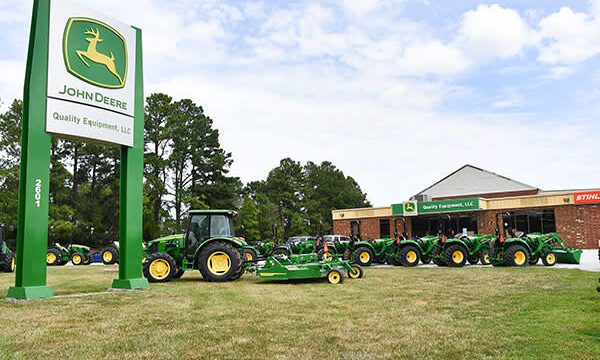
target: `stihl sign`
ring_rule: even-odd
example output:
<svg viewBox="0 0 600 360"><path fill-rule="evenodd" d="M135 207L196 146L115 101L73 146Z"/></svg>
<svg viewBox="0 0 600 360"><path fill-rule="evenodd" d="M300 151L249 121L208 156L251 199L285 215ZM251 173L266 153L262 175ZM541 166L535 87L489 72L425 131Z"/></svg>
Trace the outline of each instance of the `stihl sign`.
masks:
<svg viewBox="0 0 600 360"><path fill-rule="evenodd" d="M600 203L600 190L596 190L594 191L588 191L578 192L574 193L574 203L577 204L581 204Z"/></svg>

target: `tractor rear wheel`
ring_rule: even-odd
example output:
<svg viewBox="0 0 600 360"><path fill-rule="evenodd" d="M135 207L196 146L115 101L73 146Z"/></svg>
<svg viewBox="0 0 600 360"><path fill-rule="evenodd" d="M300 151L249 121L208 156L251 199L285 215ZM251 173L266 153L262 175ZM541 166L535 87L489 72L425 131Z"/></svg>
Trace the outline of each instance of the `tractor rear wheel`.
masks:
<svg viewBox="0 0 600 360"><path fill-rule="evenodd" d="M83 264L84 260L84 258L82 254L80 253L73 253L71 257L71 261L73 265L78 266Z"/></svg>
<svg viewBox="0 0 600 360"><path fill-rule="evenodd" d="M330 249L328 252L324 252L324 249L320 249L317 253L317 257L319 261L332 261L333 259L333 254L334 254Z"/></svg>
<svg viewBox="0 0 600 360"><path fill-rule="evenodd" d="M338 270L334 269L327 271L326 277L327 281L331 284L339 284L343 283L344 277L343 273Z"/></svg>
<svg viewBox="0 0 600 360"><path fill-rule="evenodd" d="M400 248L400 262L402 266L411 267L418 265L420 258L420 253L417 247L413 245L408 245Z"/></svg>
<svg viewBox="0 0 600 360"><path fill-rule="evenodd" d="M542 254L542 261L545 266L554 266L556 263L556 256L555 254L551 252L547 252L547 253Z"/></svg>
<svg viewBox="0 0 600 360"><path fill-rule="evenodd" d="M361 266L370 266L374 259L374 255L372 250L370 248L366 247L360 247L354 251L353 258L354 262L358 263Z"/></svg>
<svg viewBox="0 0 600 360"><path fill-rule="evenodd" d="M102 253L102 260L103 264L107 265L111 265L117 263L118 261L118 254L119 256L117 249L111 246L109 246L104 249Z"/></svg>
<svg viewBox="0 0 600 360"><path fill-rule="evenodd" d="M351 267L352 270L348 270L347 273L348 277L352 279L364 278L364 271L362 267L360 265L356 264L352 264Z"/></svg>
<svg viewBox="0 0 600 360"><path fill-rule="evenodd" d="M484 265L490 265L491 263L491 256L489 251L482 251L479 256L481 264Z"/></svg>
<svg viewBox="0 0 600 360"><path fill-rule="evenodd" d="M242 255L243 261L252 261L257 259L257 253L253 249L245 248L244 250L243 248Z"/></svg>
<svg viewBox="0 0 600 360"><path fill-rule="evenodd" d="M516 244L514 245L510 245L505 251L505 261L506 265L511 266L526 266L528 263L530 255L526 248L522 245Z"/></svg>
<svg viewBox="0 0 600 360"><path fill-rule="evenodd" d="M143 275L147 278L149 282L158 283L167 282L171 281L175 273L177 268L174 260L172 256L167 253L160 252L149 255L146 261L143 266Z"/></svg>
<svg viewBox="0 0 600 360"><path fill-rule="evenodd" d="M199 270L205 280L212 282L219 282L235 280L241 276L243 272L242 263L242 259L239 251L232 246L231 244L219 241L208 244L200 253L197 261Z"/></svg>
<svg viewBox="0 0 600 360"><path fill-rule="evenodd" d="M55 266L60 264L61 262L62 256L59 250L52 248L48 249L47 253L46 264L49 266Z"/></svg>
<svg viewBox="0 0 600 360"><path fill-rule="evenodd" d="M451 267L463 267L467 260L467 253L466 249L462 246L458 244L454 244L447 247L444 253L444 258L447 265Z"/></svg>

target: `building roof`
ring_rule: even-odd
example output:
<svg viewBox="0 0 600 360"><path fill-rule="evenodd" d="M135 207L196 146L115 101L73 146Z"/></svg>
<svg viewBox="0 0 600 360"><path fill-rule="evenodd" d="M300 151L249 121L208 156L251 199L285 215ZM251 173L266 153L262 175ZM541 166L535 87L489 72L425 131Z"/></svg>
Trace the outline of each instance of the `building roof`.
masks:
<svg viewBox="0 0 600 360"><path fill-rule="evenodd" d="M433 198L451 197L482 194L489 194L540 190L537 188L523 183L480 168L467 164L417 194L418 195L427 195Z"/></svg>

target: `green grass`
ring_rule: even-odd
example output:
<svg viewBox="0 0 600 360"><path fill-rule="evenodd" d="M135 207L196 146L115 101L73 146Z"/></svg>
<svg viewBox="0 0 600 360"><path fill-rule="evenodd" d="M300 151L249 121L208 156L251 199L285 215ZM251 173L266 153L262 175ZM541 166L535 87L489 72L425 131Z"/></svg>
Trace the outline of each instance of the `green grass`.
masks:
<svg viewBox="0 0 600 360"><path fill-rule="evenodd" d="M236 359L454 359L460 358L557 359L600 359L600 295L595 289L599 274L576 270L539 268L514 269L508 268L367 268L365 280L348 280L337 286L319 282L285 283L267 283L250 274L235 282L216 284L201 281L198 272L188 273L179 281L151 286L151 290L54 299L21 303L0 301L0 313L3 324L0 334L0 358L37 359L145 358ZM99 266L75 268L49 268L48 281L58 295L105 290L117 274ZM14 280L13 274L0 274L0 293L3 297Z"/></svg>

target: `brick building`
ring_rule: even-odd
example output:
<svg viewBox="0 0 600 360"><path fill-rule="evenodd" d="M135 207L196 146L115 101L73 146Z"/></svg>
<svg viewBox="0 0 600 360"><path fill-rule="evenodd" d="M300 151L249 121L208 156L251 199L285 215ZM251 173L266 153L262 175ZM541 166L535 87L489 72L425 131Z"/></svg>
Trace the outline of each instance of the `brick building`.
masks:
<svg viewBox="0 0 600 360"><path fill-rule="evenodd" d="M392 237L395 224L402 230L401 217L406 218L407 232L412 236L421 236L437 233L440 216L444 216L448 231L486 234L495 232L496 218L502 213L510 213L513 228L527 233L538 232L557 232L571 246L581 248L597 248L600 237L600 189L546 191L470 165L466 165L415 195L410 200L385 207L333 210L333 231L337 234L350 234L350 220L360 219L362 227L362 239Z"/></svg>

